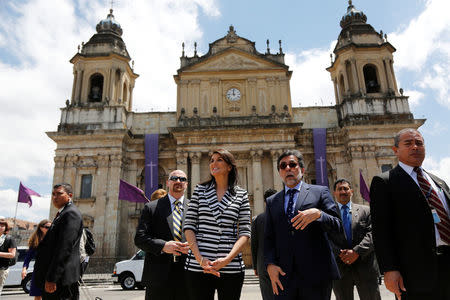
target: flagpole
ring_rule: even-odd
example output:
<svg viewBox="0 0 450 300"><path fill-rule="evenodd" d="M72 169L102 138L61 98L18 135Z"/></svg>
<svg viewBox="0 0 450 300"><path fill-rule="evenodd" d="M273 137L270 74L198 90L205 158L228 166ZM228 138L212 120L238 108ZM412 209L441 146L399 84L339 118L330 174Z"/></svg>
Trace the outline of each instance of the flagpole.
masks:
<svg viewBox="0 0 450 300"><path fill-rule="evenodd" d="M14 216L13 229L12 231L14 232L16 223L16 219L17 215L18 203L19 203L17 200L16 205L15 214Z"/></svg>

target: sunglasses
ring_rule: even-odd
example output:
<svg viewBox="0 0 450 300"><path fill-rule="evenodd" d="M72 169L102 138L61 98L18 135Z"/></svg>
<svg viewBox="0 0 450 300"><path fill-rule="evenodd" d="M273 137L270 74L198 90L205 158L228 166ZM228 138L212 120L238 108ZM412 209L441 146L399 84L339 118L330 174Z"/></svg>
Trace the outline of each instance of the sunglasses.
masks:
<svg viewBox="0 0 450 300"><path fill-rule="evenodd" d="M288 166L292 169L298 166L298 163L292 162L287 163L283 162L281 164L280 162L279 168L283 170Z"/></svg>
<svg viewBox="0 0 450 300"><path fill-rule="evenodd" d="M187 180L187 178L186 177L176 176L171 176L170 175L169 180L174 181L180 180L178 181L182 182L186 182Z"/></svg>
<svg viewBox="0 0 450 300"><path fill-rule="evenodd" d="M47 225L44 225L40 227L48 229L52 226Z"/></svg>

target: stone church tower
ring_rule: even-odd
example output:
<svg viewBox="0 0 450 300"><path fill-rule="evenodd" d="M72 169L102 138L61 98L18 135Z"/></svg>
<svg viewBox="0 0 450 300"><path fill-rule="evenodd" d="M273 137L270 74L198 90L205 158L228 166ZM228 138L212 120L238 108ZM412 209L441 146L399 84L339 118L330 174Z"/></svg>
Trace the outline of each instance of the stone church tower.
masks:
<svg viewBox="0 0 450 300"><path fill-rule="evenodd" d="M305 182L318 183L313 133L317 129L325 131L326 157L326 171L321 173L331 185L337 178L344 177L353 183L356 203L363 201L359 193L359 175L360 169L367 182L376 174L393 166L397 161L391 150L394 133L405 127L418 128L425 120L414 119L409 109L408 98L398 91L393 64L394 47L367 22L367 17L350 3L341 21L341 30L329 70L335 90L336 106L291 107L290 79L293 71L285 64L281 41L275 53L268 48L264 53L258 52L254 42L238 35L234 27L230 26L226 35L209 44L209 51L200 57L195 50L192 56L186 55L183 48L179 68L174 76L177 93L177 108L175 112L154 112L136 113L132 111L133 90L137 76L130 65L131 58L121 37L123 28L115 20L112 12L97 25L97 32L71 59L74 69L72 97L61 110L61 120L57 131L46 133L56 144L54 182L68 182L74 186L74 202L82 212L85 225L91 228L98 243L98 249L91 261L92 270L111 271L113 263L130 256L136 251L133 240L136 226L143 204L118 200L119 178L145 190L145 138L147 134L158 134L158 183L165 187L168 174L175 169L185 170L189 178L188 198L198 183L209 178L209 153L216 148L226 148L234 154L238 163L239 184L248 190L253 216L264 210L263 193L268 188L283 189L275 163L279 155L285 149L299 149L304 155L306 166ZM244 255L247 264L251 264L251 257ZM50 215L56 214L52 207Z"/></svg>

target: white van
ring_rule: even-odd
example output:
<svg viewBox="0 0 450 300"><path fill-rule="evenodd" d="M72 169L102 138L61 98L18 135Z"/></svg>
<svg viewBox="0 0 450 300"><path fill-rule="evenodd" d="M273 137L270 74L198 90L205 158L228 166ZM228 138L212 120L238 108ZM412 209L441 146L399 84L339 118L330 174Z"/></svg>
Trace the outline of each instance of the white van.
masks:
<svg viewBox="0 0 450 300"><path fill-rule="evenodd" d="M141 283L142 276L144 264L145 252L140 249L131 259L127 260L121 261L115 264L113 273L112 277L117 278L121 285L124 290L131 290L136 287L139 289L144 289L144 287Z"/></svg>
<svg viewBox="0 0 450 300"><path fill-rule="evenodd" d="M24 260L28 251L28 247L24 246L20 246L16 248L19 253L17 263L13 266L9 267L9 272L5 282L4 286L17 286L21 285L24 291L28 294L30 288L32 275L34 264L34 259L30 262L27 275L22 281L21 274L23 266Z"/></svg>

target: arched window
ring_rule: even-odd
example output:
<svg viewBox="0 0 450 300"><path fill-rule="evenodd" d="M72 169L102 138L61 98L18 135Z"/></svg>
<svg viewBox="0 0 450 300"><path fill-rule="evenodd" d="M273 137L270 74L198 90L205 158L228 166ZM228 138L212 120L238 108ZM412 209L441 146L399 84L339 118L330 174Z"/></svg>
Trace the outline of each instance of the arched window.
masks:
<svg viewBox="0 0 450 300"><path fill-rule="evenodd" d="M102 100L103 85L104 79L102 75L98 73L92 75L89 81L90 85L88 98L90 103L91 102L101 102Z"/></svg>
<svg viewBox="0 0 450 300"><path fill-rule="evenodd" d="M380 92L380 87L377 75L377 71L376 66L368 64L370 65L365 65L363 69L365 84L366 89L367 93L376 93Z"/></svg>

